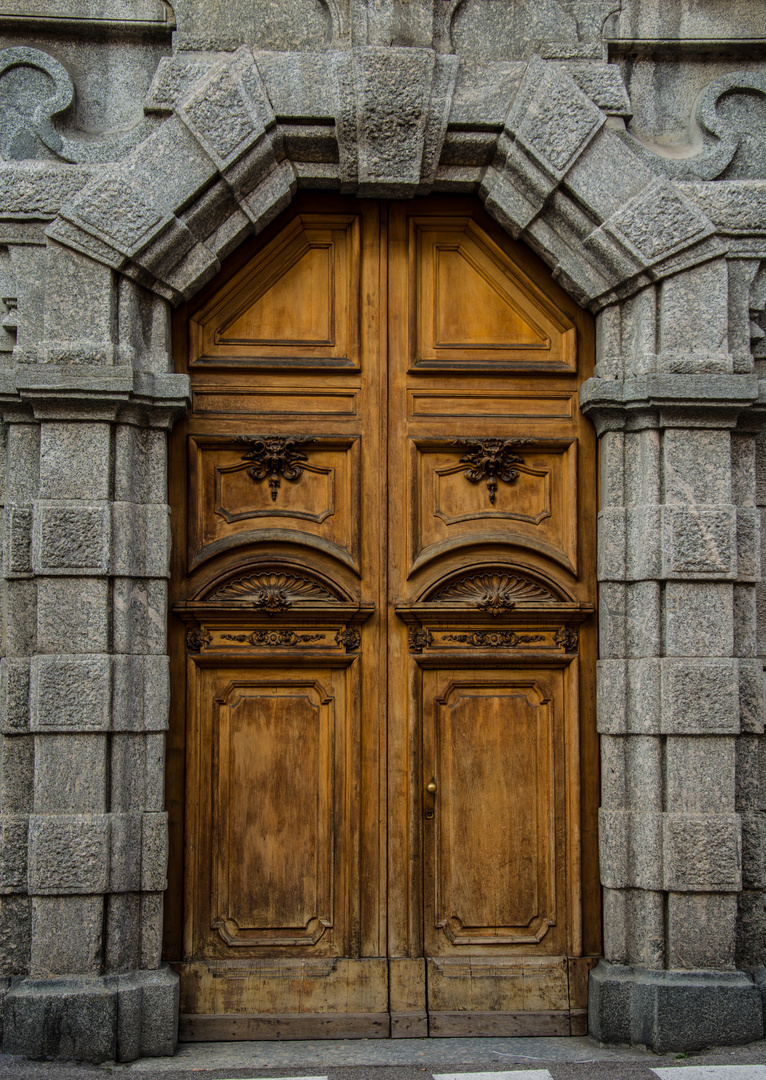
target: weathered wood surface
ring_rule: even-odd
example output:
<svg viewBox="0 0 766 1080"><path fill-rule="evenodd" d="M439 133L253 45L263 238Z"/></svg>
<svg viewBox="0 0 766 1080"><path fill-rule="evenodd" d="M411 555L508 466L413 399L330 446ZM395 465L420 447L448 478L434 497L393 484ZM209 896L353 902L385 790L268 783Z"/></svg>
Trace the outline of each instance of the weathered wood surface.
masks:
<svg viewBox="0 0 766 1080"><path fill-rule="evenodd" d="M574 958L599 953L600 920L595 830L599 774L593 708L595 573L595 438L577 408L577 391L592 362L591 321L568 299L534 257L499 231L472 200L438 199L388 204L315 196L300 198L264 235L239 251L215 281L175 317L177 367L192 374L193 409L173 435L171 461L174 543L172 640L174 712L167 756L172 845L165 951L181 973L184 1038L414 1037L424 1034L568 1034L585 1007L583 972Z"/></svg>

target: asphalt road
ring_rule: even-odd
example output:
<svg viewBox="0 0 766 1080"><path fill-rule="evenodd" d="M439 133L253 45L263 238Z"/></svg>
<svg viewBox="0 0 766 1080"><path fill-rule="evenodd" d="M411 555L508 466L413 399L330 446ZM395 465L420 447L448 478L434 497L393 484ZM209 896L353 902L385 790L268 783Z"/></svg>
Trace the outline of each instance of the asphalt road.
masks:
<svg viewBox="0 0 766 1080"><path fill-rule="evenodd" d="M586 1039L450 1039L261 1043L183 1044L173 1059L145 1059L126 1065L111 1063L95 1066L56 1062L35 1063L0 1054L0 1080L106 1080L107 1075L126 1080L233 1080L254 1077L289 1078L325 1077L329 1080L430 1080L450 1074L495 1073L532 1073L525 1080L549 1080L538 1072L547 1070L552 1080L669 1080L653 1070L678 1069L678 1080L766 1080L766 1041L739 1048L722 1048L694 1054L660 1056L645 1051L600 1047Z"/></svg>

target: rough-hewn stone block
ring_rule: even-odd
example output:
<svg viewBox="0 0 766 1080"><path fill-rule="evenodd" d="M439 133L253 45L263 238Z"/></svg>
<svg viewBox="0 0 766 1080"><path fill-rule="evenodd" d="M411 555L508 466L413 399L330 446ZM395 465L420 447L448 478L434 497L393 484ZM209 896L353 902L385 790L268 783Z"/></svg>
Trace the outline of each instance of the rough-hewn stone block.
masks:
<svg viewBox="0 0 766 1080"><path fill-rule="evenodd" d="M161 892L167 887L168 831L168 816L166 812L144 814L142 818L141 835L141 890L147 892Z"/></svg>
<svg viewBox="0 0 766 1080"><path fill-rule="evenodd" d="M674 813L665 815L663 823L663 888L677 892L737 892L741 887L741 850L740 823L738 815L683 814Z"/></svg>
<svg viewBox="0 0 766 1080"><path fill-rule="evenodd" d="M109 568L110 518L107 505L78 505L71 502L41 502L36 505L35 511L33 537L33 563L36 574L96 575L107 573Z"/></svg>
<svg viewBox="0 0 766 1080"><path fill-rule="evenodd" d="M107 656L91 655L87 656L34 656L31 661L30 700L31 729L35 731L86 731L108 730L110 726L112 680L111 673L112 660Z"/></svg>
<svg viewBox="0 0 766 1080"><path fill-rule="evenodd" d="M32 898L31 947L29 970L31 976L38 978L63 975L68 976L80 974L97 975L101 969L103 954L103 897L90 895L37 895ZM38 1034L38 1039L49 1037L47 1030Z"/></svg>
<svg viewBox="0 0 766 1080"><path fill-rule="evenodd" d="M140 893L113 893L106 898L106 925L104 966L107 973L114 974L134 970L142 966L140 958L140 942L141 926Z"/></svg>
<svg viewBox="0 0 766 1080"><path fill-rule="evenodd" d="M112 585L112 617L114 641L114 652L119 653L165 653L167 628L167 586L164 580L115 578Z"/></svg>
<svg viewBox="0 0 766 1080"><path fill-rule="evenodd" d="M96 894L106 892L109 884L109 841L110 821L108 816L95 814L71 815L57 814L53 815L31 815L29 827L29 892L34 895Z"/></svg>
<svg viewBox="0 0 766 1080"><path fill-rule="evenodd" d="M735 737L688 736L668 737L665 741L665 808L671 812L706 813L718 814L735 812Z"/></svg>
<svg viewBox="0 0 766 1080"><path fill-rule="evenodd" d="M739 664L736 660L714 657L704 658L668 658L660 662L662 674L662 705L661 728L665 734L734 734L740 731L740 707Z"/></svg>
<svg viewBox="0 0 766 1080"><path fill-rule="evenodd" d="M648 1047L658 1053L689 1051L723 1044L745 1043L762 1038L763 1012L759 993L751 978L743 972L651 971L602 962L589 975L589 1032L592 1038L605 1042L629 1042Z"/></svg>
<svg viewBox="0 0 766 1080"><path fill-rule="evenodd" d="M654 890L663 888L662 875L662 814L630 811L614 811L600 810L599 815L600 862L602 884L609 889L636 888Z"/></svg>
<svg viewBox="0 0 766 1080"><path fill-rule="evenodd" d="M5 508L4 517L4 572L7 577L30 574L32 570L32 529L33 513L31 507L9 505Z"/></svg>
<svg viewBox="0 0 766 1080"><path fill-rule="evenodd" d="M727 583L669 582L665 589L665 651L668 656L731 656L733 652L734 636L734 619L732 585Z"/></svg>
<svg viewBox="0 0 766 1080"><path fill-rule="evenodd" d="M111 574L128 577L165 577L169 576L170 537L169 508L163 504L142 505L133 503L112 503L112 537Z"/></svg>
<svg viewBox="0 0 766 1080"><path fill-rule="evenodd" d="M149 734L115 734L111 738L111 784L112 790L111 809L118 812L139 811L161 811L164 806L165 737L163 733Z"/></svg>
<svg viewBox="0 0 766 1080"><path fill-rule="evenodd" d="M107 740L105 735L96 734L35 735L34 811L38 814L101 814L107 810Z"/></svg>
<svg viewBox="0 0 766 1080"><path fill-rule="evenodd" d="M154 655L150 656L119 656L114 658L114 687L112 703L112 726L115 731L163 731L167 729L169 710L169 661L167 656Z"/></svg>
<svg viewBox="0 0 766 1080"><path fill-rule="evenodd" d="M10 734L21 733L30 729L30 661L28 657L4 657L0 662L0 727L4 733Z"/></svg>
<svg viewBox="0 0 766 1080"><path fill-rule="evenodd" d="M106 578L57 578L41 578L37 584L37 647L39 652L57 653L63 650L80 653L106 653L109 643L110 612L108 583Z"/></svg>
<svg viewBox="0 0 766 1080"><path fill-rule="evenodd" d="M64 423L46 422L41 425L40 448L40 498L53 500L74 499L88 501L109 498L111 459L111 434L109 425L102 423Z"/></svg>
<svg viewBox="0 0 766 1080"><path fill-rule="evenodd" d="M138 813L110 813L109 890L113 893L125 893L135 891L141 888L142 866L142 815Z"/></svg>
<svg viewBox="0 0 766 1080"><path fill-rule="evenodd" d="M726 507L695 507L684 509L670 506L665 508L663 519L663 575L667 577L735 577L737 573L737 549L736 516L734 509Z"/></svg>
<svg viewBox="0 0 766 1080"><path fill-rule="evenodd" d="M667 912L668 966L673 969L690 970L705 969L723 971L734 971L737 915L737 893L671 893L667 896Z"/></svg>
<svg viewBox="0 0 766 1080"><path fill-rule="evenodd" d="M27 814L17 814L3 813L0 818L0 891L8 893L25 893L27 885L27 847L29 818Z"/></svg>

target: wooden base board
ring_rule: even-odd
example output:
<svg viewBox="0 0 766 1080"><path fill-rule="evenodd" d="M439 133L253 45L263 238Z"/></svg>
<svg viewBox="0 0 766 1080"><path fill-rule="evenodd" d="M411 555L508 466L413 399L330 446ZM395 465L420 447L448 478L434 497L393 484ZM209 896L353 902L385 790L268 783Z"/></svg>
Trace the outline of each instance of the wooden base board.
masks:
<svg viewBox="0 0 766 1080"><path fill-rule="evenodd" d="M570 1034L573 1036L583 1036L588 1034L588 1019L587 1008L580 1010L570 1010Z"/></svg>
<svg viewBox="0 0 766 1080"><path fill-rule="evenodd" d="M471 1012L453 1011L429 1012L429 1037L495 1037L570 1036L570 1011L557 1012L520 1012L484 1011Z"/></svg>
<svg viewBox="0 0 766 1080"><path fill-rule="evenodd" d="M393 1012L389 1015L391 1019L391 1038L423 1038L428 1036L428 1017L426 1012Z"/></svg>
<svg viewBox="0 0 766 1080"><path fill-rule="evenodd" d="M181 1014L179 1021L179 1040L183 1042L288 1040L390 1038L390 1017L388 1013L361 1013L357 1014L293 1014L221 1015Z"/></svg>
<svg viewBox="0 0 766 1080"><path fill-rule="evenodd" d="M587 1012L583 1010L554 1012L508 1012L494 1011L470 1012L444 1011L424 1013L298 1014L219 1015L181 1014L179 1022L179 1040L183 1042L336 1039L452 1037L520 1037L581 1035L587 1033Z"/></svg>

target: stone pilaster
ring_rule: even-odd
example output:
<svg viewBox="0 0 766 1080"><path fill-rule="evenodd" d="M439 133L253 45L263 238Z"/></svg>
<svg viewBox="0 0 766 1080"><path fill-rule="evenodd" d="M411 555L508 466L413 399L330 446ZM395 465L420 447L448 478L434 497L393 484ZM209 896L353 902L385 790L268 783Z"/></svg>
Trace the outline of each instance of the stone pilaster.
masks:
<svg viewBox="0 0 766 1080"><path fill-rule="evenodd" d="M584 387L583 406L601 433L602 496L599 527L600 639L598 718L602 757L601 872L604 889L604 958L591 977L590 1030L596 1039L644 1044L659 1052L762 1037L762 998L743 961L743 885L757 879L755 825L743 811L743 801L754 797L742 774L757 761L765 717L762 664L755 656L755 584L760 578L760 517L756 507L755 434L758 424L758 381L753 374L736 374L728 345L728 280L725 262L716 258L643 290L621 306L601 313L599 374ZM750 938L763 937L763 914L747 899L745 920L761 922Z"/></svg>
<svg viewBox="0 0 766 1080"><path fill-rule="evenodd" d="M185 379L168 374L166 318L120 321L120 308L162 304L88 259L51 246L44 263L42 331L34 353L22 337L3 385L7 482L4 503L4 570L7 618L0 713L2 736L0 975L17 977L5 997L5 1048L12 1053L100 1061L174 1052L177 1026L177 978L161 964L162 893L166 886L167 816L164 807L164 740L168 722L169 686L165 636L169 540L165 432L185 400Z"/></svg>

